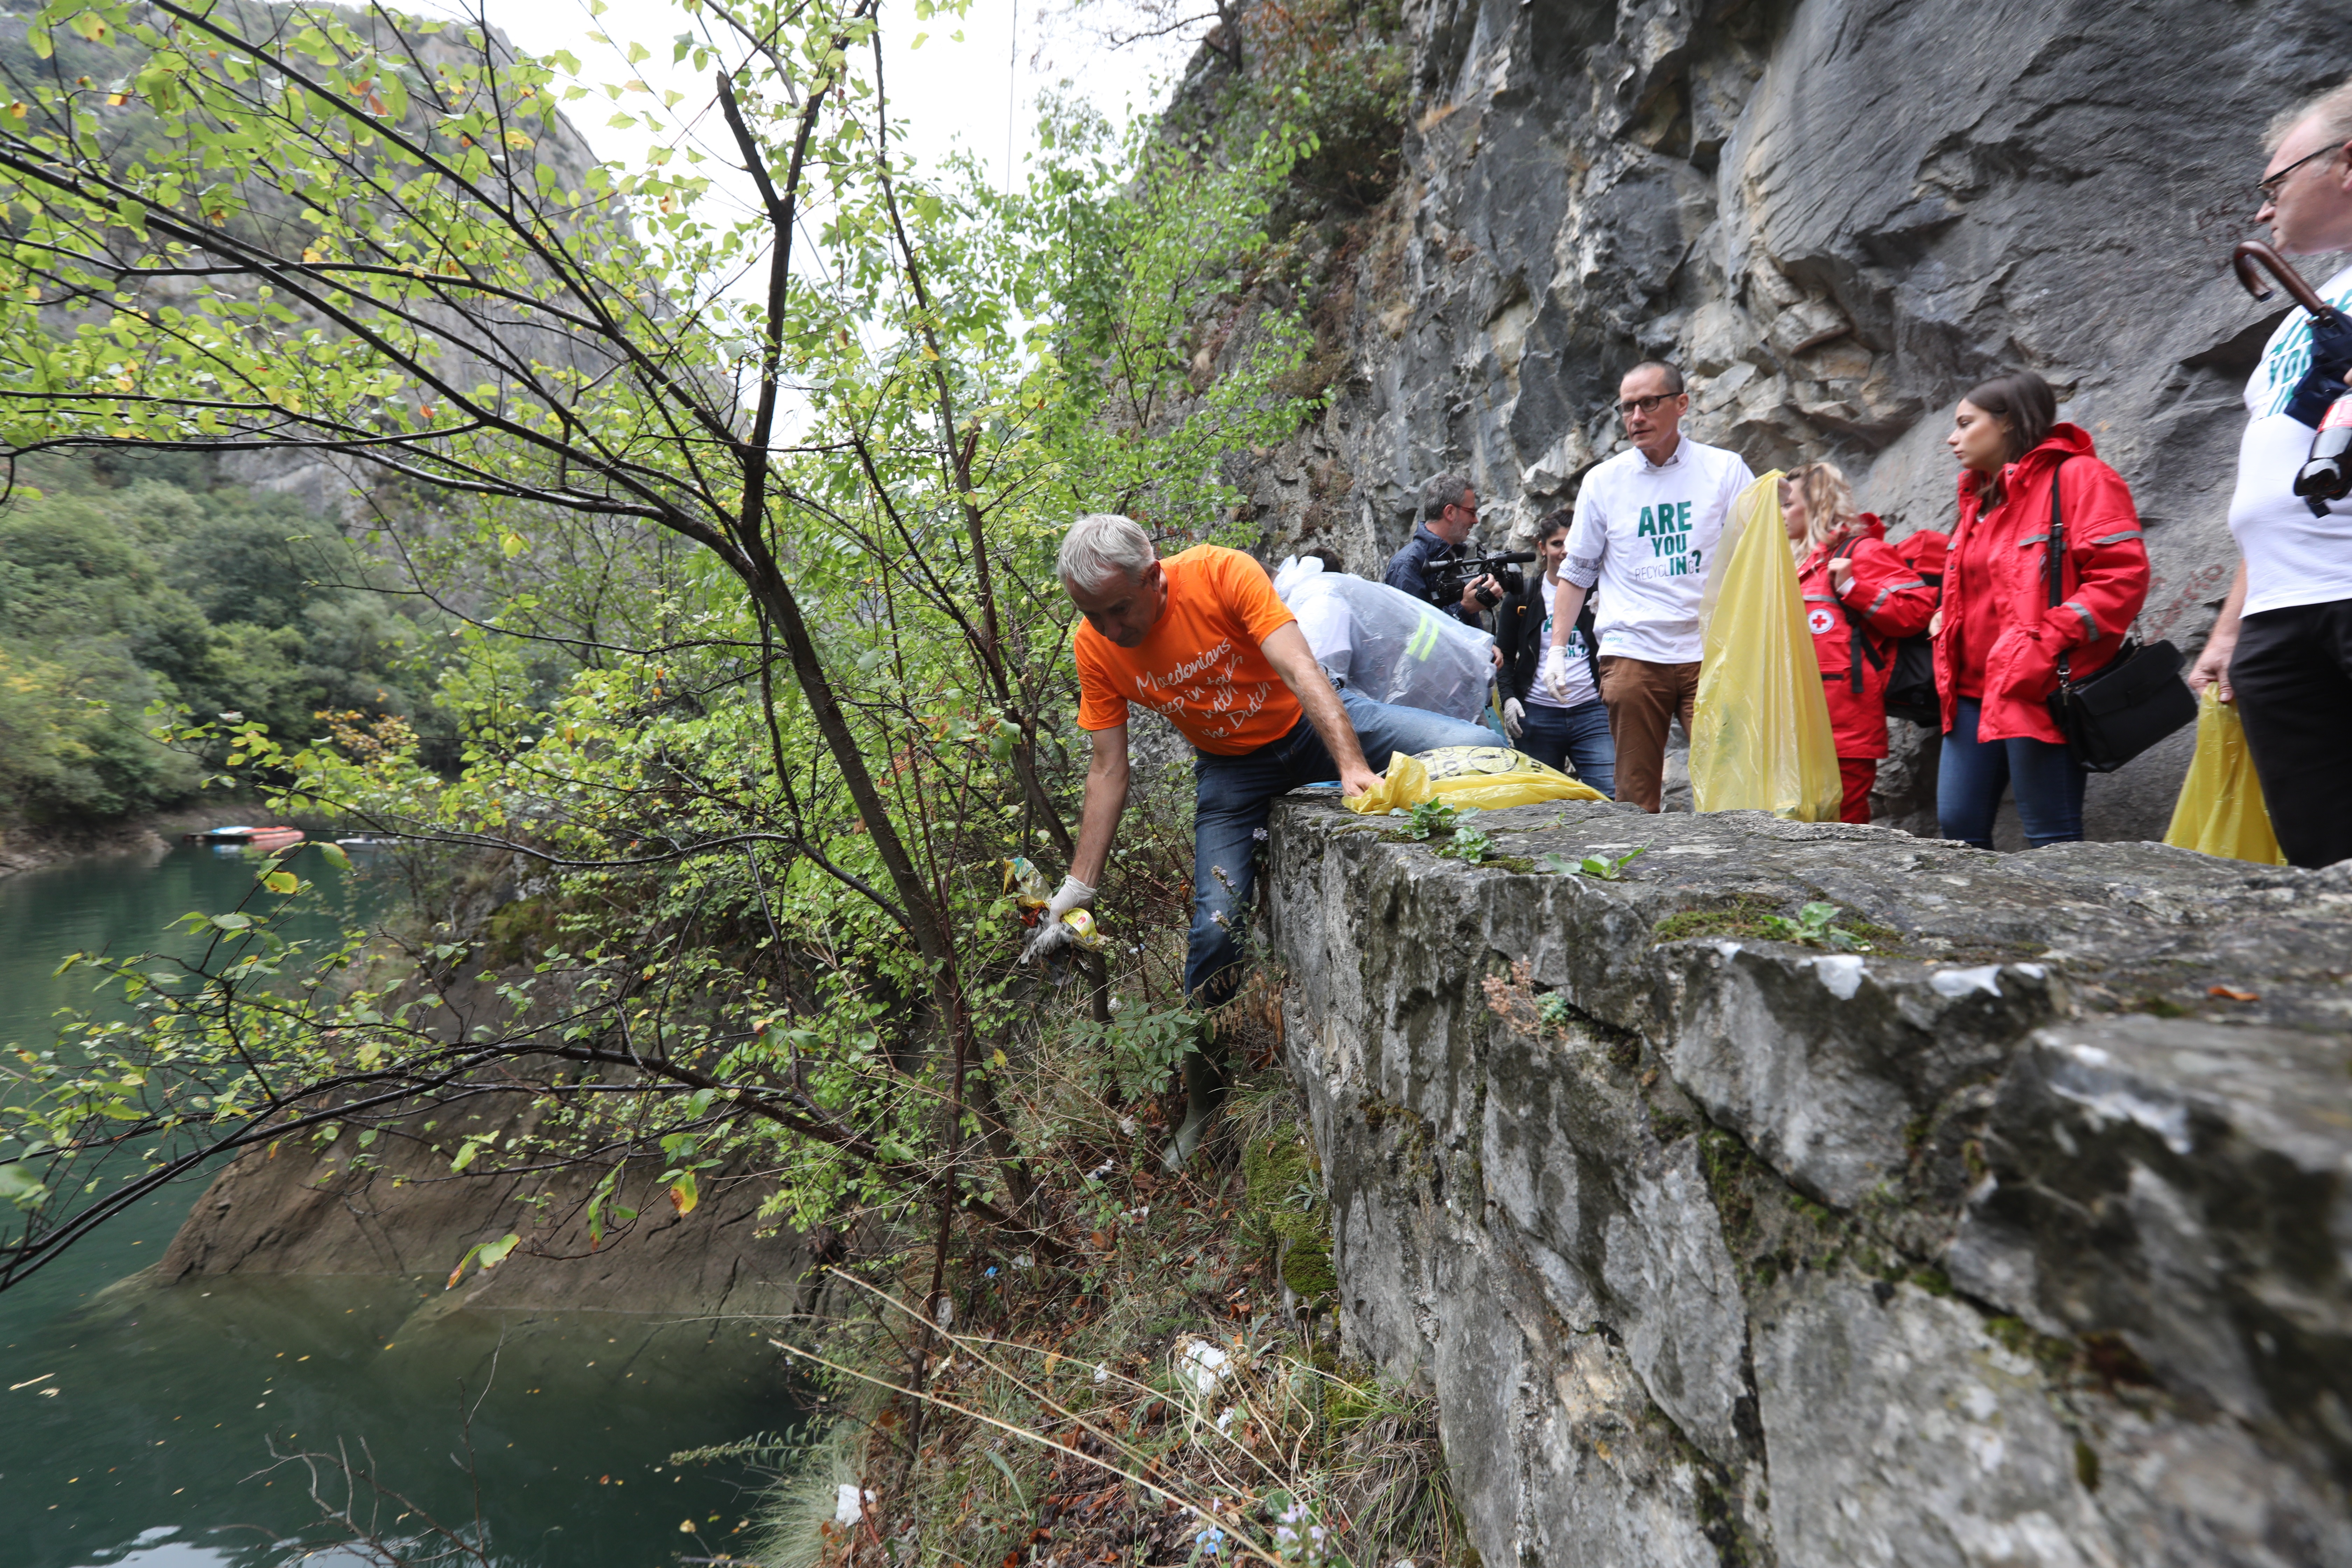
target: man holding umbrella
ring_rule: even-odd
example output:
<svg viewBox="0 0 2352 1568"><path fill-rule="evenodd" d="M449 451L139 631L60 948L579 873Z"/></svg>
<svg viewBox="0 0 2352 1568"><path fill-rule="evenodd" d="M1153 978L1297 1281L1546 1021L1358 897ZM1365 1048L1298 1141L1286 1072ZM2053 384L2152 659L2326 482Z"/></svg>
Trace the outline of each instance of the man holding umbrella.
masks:
<svg viewBox="0 0 2352 1568"><path fill-rule="evenodd" d="M2290 863L2313 868L2352 858L2352 813L2344 809L2346 780L2352 777L2352 499L2329 505L2295 496L2292 485L2311 441L2311 424L2352 372L2352 346L2315 342L2308 314L2297 310L2273 335L2245 391L2249 413L2229 522L2242 554L2233 584L2189 680L2192 687L2217 684L2221 700L2237 705L2275 835ZM2270 224L2274 248L2291 258L2352 251L2352 80L2273 121L2257 220ZM2352 267L2319 286L2320 298L2341 311L2352 308Z"/></svg>

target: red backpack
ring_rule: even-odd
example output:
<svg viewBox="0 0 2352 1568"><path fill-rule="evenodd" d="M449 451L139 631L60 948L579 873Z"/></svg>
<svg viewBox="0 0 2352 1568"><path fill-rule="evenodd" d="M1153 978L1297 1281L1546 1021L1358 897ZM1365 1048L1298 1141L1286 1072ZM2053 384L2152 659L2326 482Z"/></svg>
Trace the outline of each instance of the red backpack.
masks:
<svg viewBox="0 0 2352 1568"><path fill-rule="evenodd" d="M1890 542L1890 546L1901 559L1915 569L1928 585L1939 589L1948 553L1949 535L1940 531L1922 529Z"/></svg>
<svg viewBox="0 0 2352 1568"><path fill-rule="evenodd" d="M1935 678L1931 638L1924 633L1897 640L1891 655L1894 666L1885 692L1885 711L1924 728L1941 730L1942 706ZM1949 534L1923 528L1889 543L1891 548L1930 587L1940 591L1948 552ZM1876 639L1861 635L1857 625L1856 646L1876 668L1886 665L1873 645Z"/></svg>

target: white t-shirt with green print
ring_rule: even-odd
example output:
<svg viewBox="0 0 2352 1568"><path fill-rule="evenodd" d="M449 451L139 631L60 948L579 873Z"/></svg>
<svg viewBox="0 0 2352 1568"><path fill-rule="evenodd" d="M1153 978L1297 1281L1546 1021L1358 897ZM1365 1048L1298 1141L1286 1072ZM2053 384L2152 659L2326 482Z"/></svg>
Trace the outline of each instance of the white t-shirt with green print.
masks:
<svg viewBox="0 0 2352 1568"><path fill-rule="evenodd" d="M2293 494L2293 481L2307 456L2314 432L2283 411L2310 364L2311 341L2306 314L2294 309L2270 339L2244 393L2250 420L2243 434L2229 522L2247 567L2250 587L2242 613L2250 614L2352 598L2352 500L2336 503L2315 516L2306 500ZM2346 268L2317 289L2324 300L2339 309L2352 309L2352 268Z"/></svg>
<svg viewBox="0 0 2352 1568"><path fill-rule="evenodd" d="M1666 664L1696 663L1703 653L1700 607L1709 558L1736 498L1755 478L1738 454L1696 442L1685 436L1664 465L1652 465L1638 448L1629 448L1599 464L1586 475L1579 490L1561 575L1581 586L1601 585L1595 624L1599 654Z"/></svg>

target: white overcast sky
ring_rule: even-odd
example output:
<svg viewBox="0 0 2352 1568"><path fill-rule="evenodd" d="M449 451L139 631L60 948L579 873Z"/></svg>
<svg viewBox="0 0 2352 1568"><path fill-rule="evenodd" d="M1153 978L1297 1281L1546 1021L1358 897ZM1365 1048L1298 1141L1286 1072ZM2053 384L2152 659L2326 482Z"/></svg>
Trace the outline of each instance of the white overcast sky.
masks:
<svg viewBox="0 0 2352 1568"><path fill-rule="evenodd" d="M894 132L919 163L933 169L959 145L983 158L995 184L1020 178L1023 157L1033 146L1037 96L1056 86L1086 97L1116 122L1157 108L1191 50L1191 37L1110 48L1097 29L1116 17L1118 0L1091 0L1087 21L1073 20L1067 0L973 0L967 15L916 19L914 0L882 0L885 85L894 109ZM603 15L592 16L587 0L485 0L488 20L521 48L540 54L564 48L581 58L583 85L641 79L656 93L673 89L684 94L674 111L709 151L726 146L708 77L671 62L673 39L695 25L668 0L612 0ZM635 164L653 138L645 129L617 130L607 124L616 110L643 110L651 100L632 92L614 106L600 93L567 105L567 112L600 156ZM422 0L421 10L469 16L473 0ZM651 58L631 67L623 50L634 41L652 51ZM599 46L590 36L600 32L612 41Z"/></svg>
<svg viewBox="0 0 2352 1568"><path fill-rule="evenodd" d="M974 0L967 15L915 18L915 0L881 0L884 77L892 109L894 144L930 171L961 148L984 159L993 184L1022 180L1024 158L1034 148L1037 98L1049 89L1084 97L1117 123L1157 110L1192 49L1192 36L1113 48L1101 37L1097 21L1073 22L1066 0ZM599 157L637 169L653 142L691 142L719 158L692 171L713 178L714 189L704 198L706 220L720 222L756 205L748 176L728 168L738 157L717 109L710 77L670 61L677 34L702 30L669 0L607 0L602 15L591 16L590 0L481 0L489 22L520 48L540 56L562 48L580 58L579 83L590 87L641 79L651 93L625 92L616 103L599 90L564 106L568 116ZM610 125L617 110L639 115L670 89L681 95L661 132ZM701 281L747 300L764 286L756 258L733 276ZM475 0L411 0L427 14L471 17ZM795 252L795 270L816 279L824 273L806 231ZM1089 11L1111 22L1123 0L1087 0ZM799 425L799 400L791 398L779 438ZM632 67L625 51L633 41L651 55Z"/></svg>

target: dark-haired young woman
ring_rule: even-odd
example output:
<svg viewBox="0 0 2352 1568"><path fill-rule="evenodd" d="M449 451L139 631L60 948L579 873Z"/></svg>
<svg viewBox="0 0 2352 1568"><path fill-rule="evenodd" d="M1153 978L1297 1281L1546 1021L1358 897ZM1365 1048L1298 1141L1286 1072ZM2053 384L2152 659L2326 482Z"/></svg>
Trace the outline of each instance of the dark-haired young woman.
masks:
<svg viewBox="0 0 2352 1568"><path fill-rule="evenodd" d="M1535 543L1542 571L1528 574L1524 592L1506 598L1498 612L1496 635L1504 658L1505 727L1517 750L1551 767L1566 772L1613 799L1615 750L1593 660L1593 599L1588 595L1575 625L1559 649L1551 645L1552 616L1573 513L1560 509L1538 522ZM1559 689L1543 678L1545 663L1558 654Z"/></svg>
<svg viewBox="0 0 2352 1568"><path fill-rule="evenodd" d="M2061 655L2077 681L2101 669L2116 656L2148 591L2149 566L2133 500L2121 476L2096 457L2087 432L2055 418L2055 395L2042 376L2022 371L1983 383L1960 401L1948 445L1960 463L1958 523L1952 535L1940 610L1931 627L1945 731L1937 787L1937 814L1944 837L1990 848L1994 816L2004 791L2013 793L2023 834L2031 847L2081 839L2084 773L2069 754L2047 704L2058 683ZM2053 489L2063 518L2064 542L2056 605L2048 586Z"/></svg>

